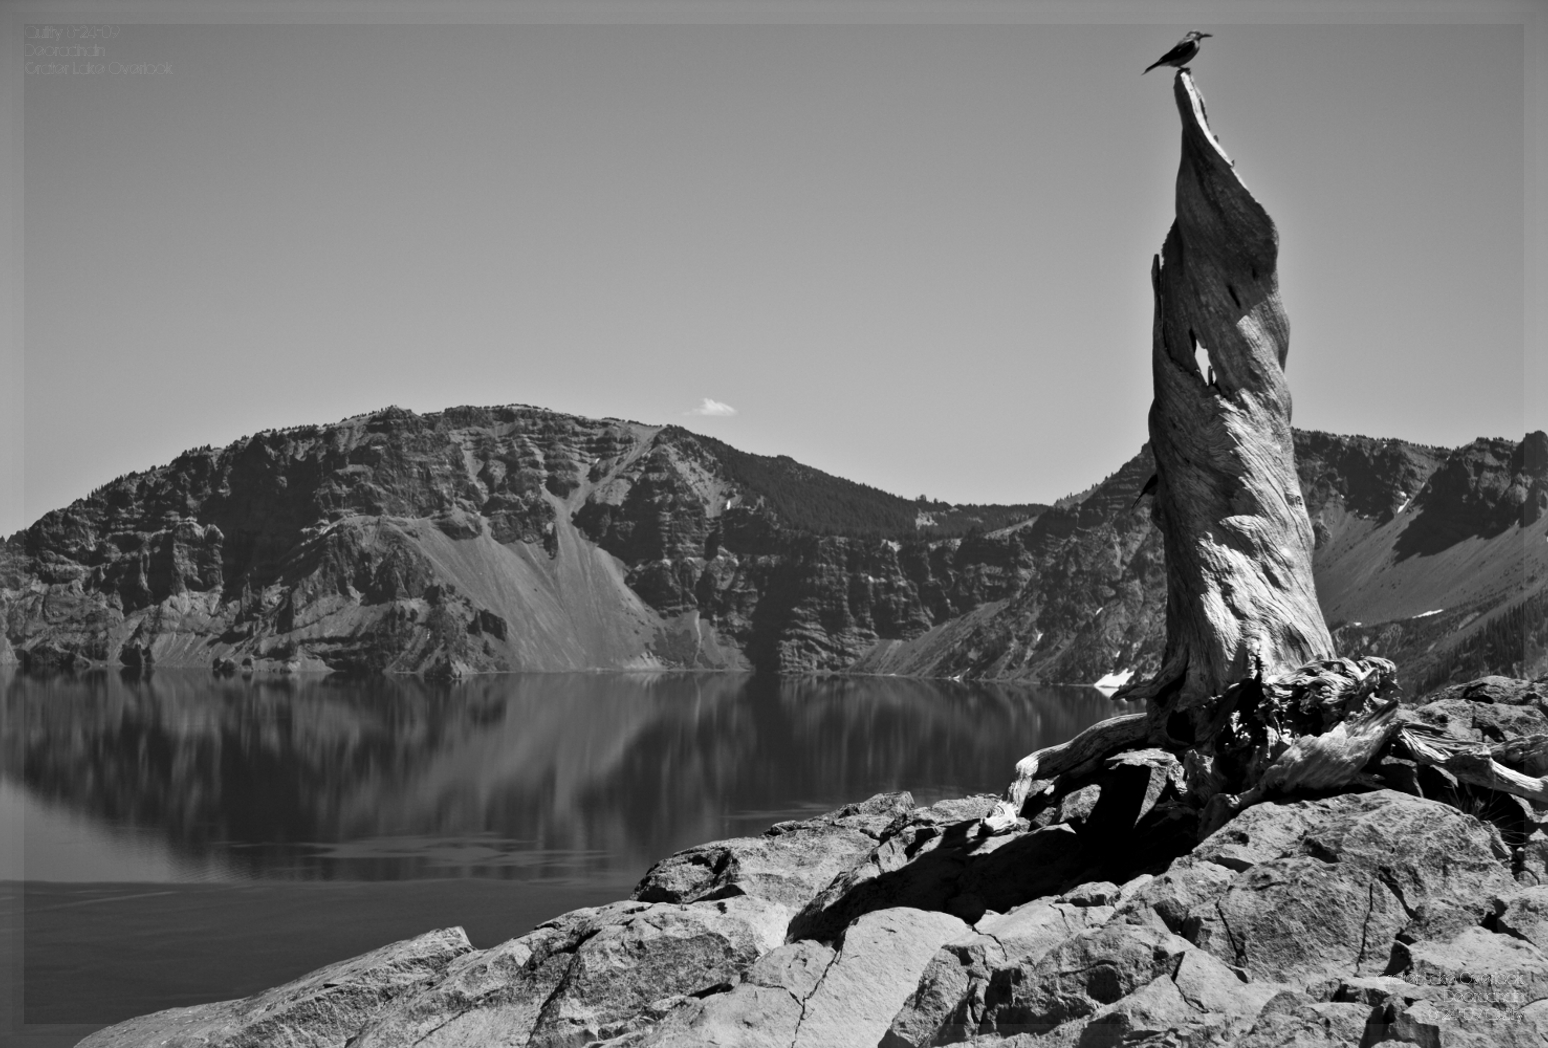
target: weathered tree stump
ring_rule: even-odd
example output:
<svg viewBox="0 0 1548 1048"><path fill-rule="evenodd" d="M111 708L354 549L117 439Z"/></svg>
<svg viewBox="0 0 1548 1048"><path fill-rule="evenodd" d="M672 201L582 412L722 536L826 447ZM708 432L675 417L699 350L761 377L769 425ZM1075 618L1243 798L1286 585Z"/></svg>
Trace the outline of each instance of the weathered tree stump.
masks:
<svg viewBox="0 0 1548 1048"><path fill-rule="evenodd" d="M1332 641L1317 603L1312 575L1313 535L1295 472L1290 422L1291 399L1284 373L1290 331L1277 280L1278 235L1270 217L1243 184L1207 123L1204 104L1185 69L1175 76L1174 92L1183 127L1174 222L1151 268L1155 307L1151 361L1155 394L1148 424L1159 475L1152 512L1163 533L1168 579L1167 640L1162 668L1155 678L1128 689L1124 697L1151 700L1157 731L1178 744L1191 744L1205 731L1211 702L1235 682L1252 675L1274 677L1332 653Z"/></svg>
<svg viewBox="0 0 1548 1048"><path fill-rule="evenodd" d="M1441 766L1461 782L1548 802L1548 782L1499 762L1548 769L1548 739L1498 753L1429 732L1399 707L1395 665L1381 658L1338 659L1317 601L1312 570L1313 536L1293 462L1290 392L1284 375L1290 329L1277 283L1278 234L1270 217L1243 184L1210 127L1191 74L1183 68L1173 81L1182 132L1174 222L1151 269L1155 305L1152 352L1154 394L1148 426L1158 469L1152 515L1163 534L1167 574L1166 643L1160 672L1114 696L1147 701L1147 713L1111 718L1063 744L1030 755L1018 763L1016 780L987 822L992 830L1008 828L1039 799L1064 793L1102 769L1137 762L1153 766L1152 793L1171 783L1175 802L1197 813L1200 837L1255 801L1284 794L1320 794L1376 783L1366 769L1395 746L1414 763Z"/></svg>

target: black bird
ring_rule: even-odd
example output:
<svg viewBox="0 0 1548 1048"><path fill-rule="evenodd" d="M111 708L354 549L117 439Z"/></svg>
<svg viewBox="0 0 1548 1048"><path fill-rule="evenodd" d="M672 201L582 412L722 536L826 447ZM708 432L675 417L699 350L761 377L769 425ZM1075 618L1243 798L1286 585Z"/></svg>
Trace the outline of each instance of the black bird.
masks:
<svg viewBox="0 0 1548 1048"><path fill-rule="evenodd" d="M1146 495L1151 494L1155 491L1158 485L1159 475L1154 473L1142 487L1131 508L1137 507Z"/></svg>
<svg viewBox="0 0 1548 1048"><path fill-rule="evenodd" d="M1182 40L1162 57L1143 71L1142 76L1158 66L1165 65L1181 68L1196 56L1200 48L1200 40L1213 34L1196 31L1190 31Z"/></svg>

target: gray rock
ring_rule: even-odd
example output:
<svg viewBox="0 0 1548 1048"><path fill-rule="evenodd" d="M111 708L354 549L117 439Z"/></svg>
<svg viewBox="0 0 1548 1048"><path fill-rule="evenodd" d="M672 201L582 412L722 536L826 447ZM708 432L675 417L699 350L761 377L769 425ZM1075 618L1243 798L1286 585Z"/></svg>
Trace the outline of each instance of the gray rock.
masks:
<svg viewBox="0 0 1548 1048"><path fill-rule="evenodd" d="M599 1038L605 1027L633 1016L658 999L678 995L702 996L732 987L757 958L780 944L791 911L767 900L741 897L689 905L657 903L586 938L577 948L557 987L544 1003L530 1035L531 1048L559 1048Z"/></svg>
<svg viewBox="0 0 1548 1048"><path fill-rule="evenodd" d="M626 902L572 911L542 925L526 935L487 950L465 955L448 967L444 977L412 994L402 995L365 1025L352 1048L457 1048L529 1036L544 1003L560 983L579 945L601 928L650 908L644 903Z"/></svg>
<svg viewBox="0 0 1548 1048"><path fill-rule="evenodd" d="M1279 984L1249 981L1244 973L1237 971L1204 950L1193 950L1184 954L1171 978L1181 996L1198 1012L1222 1015L1231 1020L1244 1020L1256 1016L1270 999L1285 988Z"/></svg>
<svg viewBox="0 0 1548 1048"><path fill-rule="evenodd" d="M995 942L1003 952L1007 960L1024 961L1040 958L1050 949L1074 935L1104 923L1114 912L1111 907L1044 900L1038 900L1016 908L1005 914L986 919L977 926L977 931Z"/></svg>
<svg viewBox="0 0 1548 1048"><path fill-rule="evenodd" d="M460 507L453 507L436 514L432 519L432 523L447 536L454 539L472 539L485 532L483 518L476 512L470 512Z"/></svg>
<svg viewBox="0 0 1548 1048"><path fill-rule="evenodd" d="M1079 1035L1075 1043L1083 1048L1100 1046L1142 1043L1148 1037L1163 1035L1169 1031L1187 1031L1202 1041L1205 1031L1219 1025L1202 1023L1200 1014L1183 996L1171 979L1160 976L1119 1000L1100 1008L1088 1018L1061 1031L1064 1040Z"/></svg>
<svg viewBox="0 0 1548 1048"><path fill-rule="evenodd" d="M1060 896L1057 901L1064 902L1077 906L1109 906L1118 901L1121 890L1118 885L1110 881L1095 881L1082 884Z"/></svg>
<svg viewBox="0 0 1548 1048"><path fill-rule="evenodd" d="M1531 1003L1522 1009L1519 1016L1524 1026L1541 1038L1542 1042L1548 1043L1548 1000Z"/></svg>
<svg viewBox="0 0 1548 1048"><path fill-rule="evenodd" d="M1375 1030L1368 1039L1367 1031L1372 1021L1373 1010L1369 1005L1340 1002L1318 1002L1302 991L1286 990L1274 996L1262 1008L1248 1032L1232 1043L1234 1048L1353 1048L1384 1038L1386 1030Z"/></svg>
<svg viewBox="0 0 1548 1048"><path fill-rule="evenodd" d="M1548 884L1548 834L1540 828L1534 828L1521 846L1515 857L1517 868L1516 878L1518 882L1527 885L1537 885Z"/></svg>
<svg viewBox="0 0 1548 1048"><path fill-rule="evenodd" d="M79 1043L81 1048L149 1048L173 1045L240 1048L281 1045L291 1048L340 1048L372 1017L396 999L409 995L440 978L452 962L473 950L460 927L427 933L309 973L297 980L244 999L157 1012L95 1032Z"/></svg>
<svg viewBox="0 0 1548 1048"><path fill-rule="evenodd" d="M990 972L1005 962L1003 951L991 937L976 934L967 939L943 946L927 964L917 983L891 1020L879 1048L918 1048L925 1045L964 1040L976 1030Z"/></svg>
<svg viewBox="0 0 1548 1048"><path fill-rule="evenodd" d="M1359 867L1296 856L1257 866L1238 875L1221 898L1190 915L1190 938L1225 961L1248 971L1254 978L1300 985L1344 974L1379 975L1387 965L1392 942L1409 921L1406 912L1388 888Z"/></svg>
<svg viewBox="0 0 1548 1048"><path fill-rule="evenodd" d="M744 978L745 983L757 986L784 990L803 1003L814 991L836 956L836 951L824 944L805 940L780 947L763 956L749 969Z"/></svg>
<svg viewBox="0 0 1548 1048"><path fill-rule="evenodd" d="M725 993L707 997L666 1017L645 1036L625 1043L646 1048L699 1048L706 1045L722 1048L789 1048L794 1043L807 1001L837 954L829 947L809 940L779 947L760 958L745 974L743 983Z"/></svg>
<svg viewBox="0 0 1548 1048"><path fill-rule="evenodd" d="M1544 1030L1520 1008L1505 1009L1468 999L1441 996L1419 1000L1410 1005L1393 1005L1378 1011L1382 1034L1391 1041L1456 1048L1542 1048Z"/></svg>
<svg viewBox="0 0 1548 1048"><path fill-rule="evenodd" d="M1463 699L1474 703L1508 705L1542 705L1548 701L1548 684L1500 676L1486 676L1469 682L1448 687L1428 697L1433 701Z"/></svg>
<svg viewBox="0 0 1548 1048"><path fill-rule="evenodd" d="M1090 816L1101 797L1101 785L1091 784L1074 790L1059 800L1053 822L1077 825L1084 823Z"/></svg>
<svg viewBox="0 0 1548 1048"><path fill-rule="evenodd" d="M366 1025L351 1048L465 1048L490 1044L559 1045L640 1033L668 1015L692 1003L690 996L732 987L757 958L779 944L791 911L767 900L739 897L690 905L629 901L570 912L502 945L461 959L438 981L394 1002Z"/></svg>
<svg viewBox="0 0 1548 1048"><path fill-rule="evenodd" d="M1548 732L1548 719L1535 692L1530 692L1534 696L1529 704L1507 704L1460 698L1448 698L1429 703L1414 710L1414 714L1419 720L1442 728L1449 734L1457 738L1490 743L1499 743L1518 737Z"/></svg>
<svg viewBox="0 0 1548 1048"><path fill-rule="evenodd" d="M1125 899L1120 910L1141 917L1147 912L1156 914L1170 931L1184 935L1190 912L1203 908L1224 893L1233 878L1233 871L1215 862L1200 858L1196 853L1178 859L1164 872L1141 885Z"/></svg>
<svg viewBox="0 0 1548 1048"><path fill-rule="evenodd" d="M1326 822L1326 813L1307 803L1262 803L1249 808L1203 841L1191 854L1192 859L1216 864L1238 873L1259 865L1297 853L1303 840Z"/></svg>
<svg viewBox="0 0 1548 1048"><path fill-rule="evenodd" d="M1548 952L1548 885L1534 885L1503 894L1495 901L1496 917L1496 927L1501 931L1526 941Z"/></svg>
<svg viewBox="0 0 1548 1048"><path fill-rule="evenodd" d="M1127 923L1120 914L1103 927L1071 937L1032 966L1022 965L996 971L983 1022L974 1030L946 1030L934 1039L890 1043L937 1044L990 1033L1011 1039L1005 1044L1077 1046L1148 1044L1220 1044L1246 1031L1266 1004L1285 987L1252 982L1214 957L1162 929Z"/></svg>
<svg viewBox="0 0 1548 1048"><path fill-rule="evenodd" d="M1548 998L1548 956L1532 944L1509 935L1492 933L1479 926L1464 930L1450 942L1422 941L1398 945L1394 957L1394 964L1402 978L1419 985L1452 987L1451 997L1490 1005L1520 1008L1539 999Z"/></svg>
<svg viewBox="0 0 1548 1048"><path fill-rule="evenodd" d="M994 971L986 995L979 1033L995 1033L1001 1036L1024 1033L1042 1034L1070 1021L1090 1018L1103 1006L1117 1002L1162 975L1170 976L1181 957L1195 946L1180 937L1145 926L1113 923L1083 932L1065 940L1035 961L1018 963Z"/></svg>
<svg viewBox="0 0 1548 1048"><path fill-rule="evenodd" d="M917 984L890 1023L882 1048L925 1045L966 1038L977 1030L984 1012L984 997L993 972L1010 964L1035 962L1054 947L1079 932L1103 923L1114 913L1110 907L1077 905L1039 900L980 921L973 933L944 946L928 962Z"/></svg>
<svg viewBox="0 0 1548 1048"><path fill-rule="evenodd" d="M670 995L651 1002L638 1012L611 1023L606 1023L599 1027L596 1038L583 1041L589 1048L635 1048L649 1040L663 1027L669 1027L698 1012L703 1006L705 999L683 995Z"/></svg>
<svg viewBox="0 0 1548 1048"><path fill-rule="evenodd" d="M961 798L951 798L943 799L931 805L916 810L917 816L943 826L973 820L982 820L992 812L998 802L998 797L991 794L977 794Z"/></svg>
<svg viewBox="0 0 1548 1048"><path fill-rule="evenodd" d="M1418 986L1396 976L1371 976L1367 977L1348 977L1333 981L1332 1000L1336 1002L1375 1005L1398 1003L1410 1003L1424 998L1433 992L1432 988Z"/></svg>
<svg viewBox="0 0 1548 1048"><path fill-rule="evenodd" d="M1198 847L1184 868L1205 859L1241 867L1223 893L1192 905L1183 933L1227 962L1248 970L1254 978L1302 985L1334 976L1383 974L1395 937L1444 939L1481 920L1493 895L1514 887L1505 864L1508 855L1493 828L1442 804L1388 791L1307 801L1259 805L1247 810Z"/></svg>
<svg viewBox="0 0 1548 1048"><path fill-rule="evenodd" d="M653 865L632 894L635 899L648 902L688 902L737 894L749 894L800 909L836 877L867 856L892 825L915 809L910 795L905 792L879 795L814 819L778 824L759 837L734 838L688 848Z"/></svg>
<svg viewBox="0 0 1548 1048"><path fill-rule="evenodd" d="M602 1042L610 1046L637 1045L644 1048L790 1048L802 1017L802 1003L784 990L747 984L727 993L712 996L668 1017L640 1038Z"/></svg>
<svg viewBox="0 0 1548 1048"><path fill-rule="evenodd" d="M793 1048L847 1048L875 1045L887 1031L889 1024L919 980L923 969L944 943L959 938L971 931L965 923L949 914L902 908L892 908L866 914L845 931L842 946L806 1003Z"/></svg>

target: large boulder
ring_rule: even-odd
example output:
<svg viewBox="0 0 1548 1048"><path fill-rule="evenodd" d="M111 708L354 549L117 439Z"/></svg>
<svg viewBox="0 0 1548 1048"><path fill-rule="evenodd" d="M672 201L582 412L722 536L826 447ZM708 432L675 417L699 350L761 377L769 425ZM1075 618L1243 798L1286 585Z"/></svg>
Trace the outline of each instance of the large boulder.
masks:
<svg viewBox="0 0 1548 1048"><path fill-rule="evenodd" d="M696 846L672 855L651 867L634 891L633 898L647 902L685 902L747 894L801 909L836 877L864 858L889 831L915 808L910 794L904 792L882 794L813 819L778 823L758 837L735 838Z"/></svg>
<svg viewBox="0 0 1548 1048"><path fill-rule="evenodd" d="M559 1048L600 1038L612 1024L631 1019L654 1001L676 995L695 996L728 990L759 956L780 945L790 910L764 900L744 897L691 905L659 903L621 923L606 926L581 944L558 987L544 1004L529 1041L532 1048Z"/></svg>
<svg viewBox="0 0 1548 1048"><path fill-rule="evenodd" d="M809 940L778 947L758 960L744 975L742 983L728 992L688 1002L644 1035L617 1038L616 1046L638 1045L642 1048L694 1048L710 1044L724 1048L789 1048L793 1045L809 998L833 962L836 953L831 947Z"/></svg>
<svg viewBox="0 0 1548 1048"><path fill-rule="evenodd" d="M1072 1020L1091 1018L1102 1006L1116 1003L1160 977L1176 970L1183 955L1195 948L1188 941L1165 931L1141 925L1109 924L1077 934L1036 959L1026 958L993 972L978 1032L1005 1035L1020 1033L1042 1034Z"/></svg>
<svg viewBox="0 0 1548 1048"><path fill-rule="evenodd" d="M970 929L960 920L947 914L904 908L893 908L866 914L846 930L837 957L804 1005L805 1010L792 1048L850 1048L857 1045L874 1045L881 1039L896 1012L916 985L923 969L943 943L959 937Z"/></svg>
<svg viewBox="0 0 1548 1048"><path fill-rule="evenodd" d="M1005 1045L1107 1045L1151 1043L1147 1038L1161 1037L1166 1044L1220 1044L1245 1031L1283 986L1253 981L1203 950L1161 928L1115 916L1105 924L1076 934L1039 956L1019 959L994 971L978 1023L969 1027L946 1025L932 1032L918 1030L912 1037L900 1036L897 1020L882 1045L893 1048L951 1043L974 1038L1001 1037Z"/></svg>
<svg viewBox="0 0 1548 1048"><path fill-rule="evenodd" d="M1035 962L1053 948L1081 931L1104 923L1114 913L1112 906L1084 905L1043 899L1028 903L1005 914L986 915L970 934L944 945L925 967L916 986L891 1021L888 1032L881 1042L883 1048L899 1048L936 1043L941 1039L960 1040L976 1032L984 1014L984 998L992 973L1014 961Z"/></svg>
<svg viewBox="0 0 1548 1048"><path fill-rule="evenodd" d="M617 1036L654 1019L648 1012L659 1001L727 991L757 958L780 944L791 911L767 900L741 897L695 904L624 902L567 914L518 939L465 960L437 982L379 1012L363 1029L352 1048L460 1048L493 1043L541 1046L568 1045Z"/></svg>
<svg viewBox="0 0 1548 1048"><path fill-rule="evenodd" d="M1544 712L1548 703L1538 699L1535 692L1530 692L1531 701L1516 703L1479 701L1461 698L1447 698L1431 702L1414 710L1413 715L1422 722L1439 727L1455 738L1492 744L1504 742L1508 740L1548 732L1548 715Z"/></svg>
<svg viewBox="0 0 1548 1048"><path fill-rule="evenodd" d="M278 1044L299 1048L343 1048L370 1017L391 1003L434 984L457 959L470 955L472 948L460 927L427 933L315 971L296 980L245 999L160 1011L100 1030L84 1039L78 1048L162 1048L169 1045L232 1048Z"/></svg>
<svg viewBox="0 0 1548 1048"><path fill-rule="evenodd" d="M649 908L648 904L625 902L569 912L520 937L486 950L466 955L448 967L445 976L414 994L401 996L366 1022L352 1048L406 1048L423 1044L426 1048L460 1048L499 1039L524 1041L535 1027L543 1005L558 987L581 944L606 926L626 921Z"/></svg>
<svg viewBox="0 0 1548 1048"><path fill-rule="evenodd" d="M1252 1025L1240 1038L1232 1042L1232 1048L1349 1048L1375 1043L1390 1031L1382 1027L1371 1030L1373 1010L1370 1004L1345 1001L1324 1002L1300 990L1285 990L1275 995L1261 1008Z"/></svg>
<svg viewBox="0 0 1548 1048"><path fill-rule="evenodd" d="M1464 980L1469 961L1536 992L1538 948L1525 939L1538 933L1543 889L1518 887L1509 877L1509 855L1492 826L1446 805L1388 791L1252 806L1157 876L1139 876L1122 887L1091 883L980 921L974 933L941 948L889 1026L885 1048L949 1043L974 1037L999 1036L1009 1045L1095 1045L1141 1043L1168 1030L1175 1043L1361 1044L1368 1017L1391 1005L1394 1024L1422 999L1460 1016L1467 992L1487 984L1482 975ZM1411 1000L1398 991L1418 986ZM1383 977L1396 964L1398 977Z"/></svg>
<svg viewBox="0 0 1548 1048"><path fill-rule="evenodd" d="M1431 702L1450 700L1465 700L1471 703L1543 707L1548 704L1548 682L1525 680L1495 675L1489 675L1464 683L1448 686L1425 697Z"/></svg>
<svg viewBox="0 0 1548 1048"><path fill-rule="evenodd" d="M846 1048L875 1045L941 944L971 933L963 922L947 914L896 907L867 914L846 930L838 949L808 939L775 949L756 962L733 990L680 1006L644 1035L628 1035L606 1042L610 1048L700 1048L711 1044L720 1048Z"/></svg>
<svg viewBox="0 0 1548 1048"><path fill-rule="evenodd" d="M1500 931L1532 944L1542 950L1548 951L1548 885L1533 885L1505 893L1494 901L1495 918L1494 926Z"/></svg>
<svg viewBox="0 0 1548 1048"><path fill-rule="evenodd" d="M1508 934L1496 934L1480 927L1468 927L1447 941L1419 941L1395 944L1393 967L1400 978L1417 985L1448 988L1453 996L1482 1003L1523 1005L1548 998L1548 957L1534 945Z"/></svg>
<svg viewBox="0 0 1548 1048"><path fill-rule="evenodd" d="M1200 845L1184 863L1210 862L1238 870L1217 895L1194 900L1181 931L1195 942L1257 978L1301 984L1340 974L1380 974L1386 969L1396 938L1448 938L1489 914L1494 894L1512 889L1508 852L1493 827L1448 806L1388 791L1257 806L1247 810Z"/></svg>

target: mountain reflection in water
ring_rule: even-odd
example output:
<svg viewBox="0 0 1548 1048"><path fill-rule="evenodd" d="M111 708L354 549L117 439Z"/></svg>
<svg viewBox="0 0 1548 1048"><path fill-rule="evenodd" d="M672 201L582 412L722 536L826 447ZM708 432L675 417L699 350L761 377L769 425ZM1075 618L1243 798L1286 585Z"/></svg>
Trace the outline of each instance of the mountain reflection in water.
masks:
<svg viewBox="0 0 1548 1048"><path fill-rule="evenodd" d="M491 676L451 685L408 679L214 679L203 673L161 671L141 681L105 674L37 680L15 675L5 683L0 719L0 777L24 790L32 810L90 825L106 837L164 848L174 864L219 879L395 880L471 876L576 882L605 872L635 878L660 857L697 842L760 831L777 820L808 815L885 790L910 789L922 804L943 796L1003 790L1019 757L1125 709L1090 689L1003 687L891 678L776 679L720 674L567 674ZM29 831L28 878L50 879L47 859Z"/></svg>

